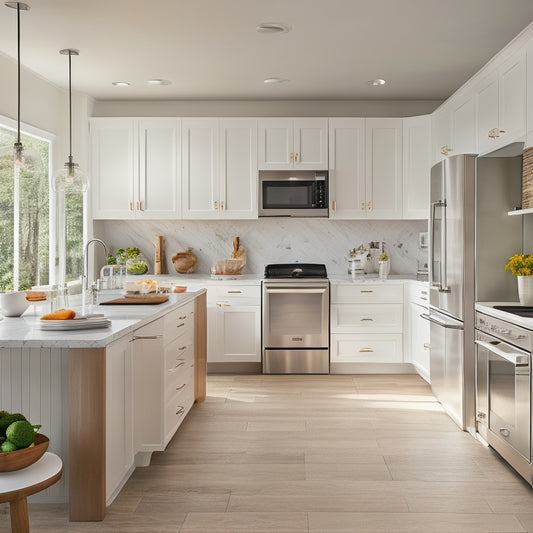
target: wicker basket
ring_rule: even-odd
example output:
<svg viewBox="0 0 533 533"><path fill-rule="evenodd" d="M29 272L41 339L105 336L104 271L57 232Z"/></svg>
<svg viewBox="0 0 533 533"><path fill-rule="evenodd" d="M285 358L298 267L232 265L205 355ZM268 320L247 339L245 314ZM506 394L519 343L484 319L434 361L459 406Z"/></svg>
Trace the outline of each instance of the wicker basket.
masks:
<svg viewBox="0 0 533 533"><path fill-rule="evenodd" d="M524 150L523 154L522 175L522 202L521 209L528 209L533 208L533 146Z"/></svg>

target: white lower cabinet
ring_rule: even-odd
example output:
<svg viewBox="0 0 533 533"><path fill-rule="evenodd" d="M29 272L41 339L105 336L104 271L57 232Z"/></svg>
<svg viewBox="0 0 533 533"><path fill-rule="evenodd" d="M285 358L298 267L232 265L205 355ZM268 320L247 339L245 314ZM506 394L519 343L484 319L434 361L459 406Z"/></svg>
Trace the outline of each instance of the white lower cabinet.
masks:
<svg viewBox="0 0 533 533"><path fill-rule="evenodd" d="M406 323L405 334L405 361L413 364L418 373L428 382L430 381L430 364L429 353L430 331L429 321L421 317L422 313L427 313L428 309L428 298L429 290L427 286L414 283L406 283L406 299L405 314Z"/></svg>
<svg viewBox="0 0 533 533"><path fill-rule="evenodd" d="M207 296L208 322L208 363L237 362L261 362L261 286L220 285L222 286L209 286Z"/></svg>
<svg viewBox="0 0 533 533"><path fill-rule="evenodd" d="M125 336L109 345L106 349L106 500L109 504L122 488L134 468L133 437L132 384L132 361L131 340L130 336Z"/></svg>
<svg viewBox="0 0 533 533"><path fill-rule="evenodd" d="M346 284L338 283L331 286L331 326L330 359L331 363L403 363L403 283L363 284Z"/></svg>
<svg viewBox="0 0 533 533"><path fill-rule="evenodd" d="M190 302L172 311L166 315L136 330L133 339L133 382L134 398L133 403L135 416L134 431L134 442L135 462L136 466L145 466L149 464L152 452L164 450L194 403L194 302Z"/></svg>

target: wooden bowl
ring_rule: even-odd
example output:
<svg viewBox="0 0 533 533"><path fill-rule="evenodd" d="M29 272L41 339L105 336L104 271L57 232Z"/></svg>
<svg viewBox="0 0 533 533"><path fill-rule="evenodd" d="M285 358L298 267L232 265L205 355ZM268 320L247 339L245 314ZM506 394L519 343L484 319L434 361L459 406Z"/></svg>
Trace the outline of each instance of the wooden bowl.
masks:
<svg viewBox="0 0 533 533"><path fill-rule="evenodd" d="M186 292L187 288L186 286L174 286L173 288L173 292L176 293L181 293Z"/></svg>
<svg viewBox="0 0 533 533"><path fill-rule="evenodd" d="M22 469L34 463L41 458L46 451L49 445L49 438L44 435L37 433L34 440L34 445L27 448L24 448L10 452L0 452L0 472L8 472Z"/></svg>

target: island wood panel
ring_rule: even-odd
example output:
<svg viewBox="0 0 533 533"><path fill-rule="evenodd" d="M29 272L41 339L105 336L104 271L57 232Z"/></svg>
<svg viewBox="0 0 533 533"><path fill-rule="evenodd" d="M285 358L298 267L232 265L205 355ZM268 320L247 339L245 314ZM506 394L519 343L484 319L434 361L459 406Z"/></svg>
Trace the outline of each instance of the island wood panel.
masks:
<svg viewBox="0 0 533 533"><path fill-rule="evenodd" d="M93 348L91 349L69 349L69 439L70 461L69 484L69 517L71 521L96 521L104 519L106 503L106 348Z"/></svg>
<svg viewBox="0 0 533 533"><path fill-rule="evenodd" d="M206 398L206 385L207 363L207 315L206 292L204 292L195 298L195 358L194 362L195 376L195 400L202 403Z"/></svg>

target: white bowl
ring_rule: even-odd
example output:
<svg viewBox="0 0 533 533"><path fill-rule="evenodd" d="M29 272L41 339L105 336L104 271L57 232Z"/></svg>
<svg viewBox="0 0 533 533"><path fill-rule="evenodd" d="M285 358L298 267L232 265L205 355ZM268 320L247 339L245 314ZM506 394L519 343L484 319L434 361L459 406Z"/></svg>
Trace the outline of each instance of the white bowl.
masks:
<svg viewBox="0 0 533 533"><path fill-rule="evenodd" d="M30 305L30 303L26 298L26 291L10 291L12 292L0 293L0 308L3 315L7 317L17 317L22 315Z"/></svg>

